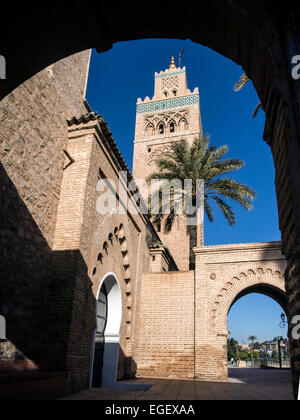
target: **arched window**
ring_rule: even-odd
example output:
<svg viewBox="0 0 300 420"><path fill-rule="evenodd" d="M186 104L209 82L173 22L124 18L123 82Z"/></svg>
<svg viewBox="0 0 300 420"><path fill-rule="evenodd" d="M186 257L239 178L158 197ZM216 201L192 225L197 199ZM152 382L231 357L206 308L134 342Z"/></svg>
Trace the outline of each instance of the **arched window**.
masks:
<svg viewBox="0 0 300 420"><path fill-rule="evenodd" d="M6 320L4 316L0 315L0 340L6 340Z"/></svg>
<svg viewBox="0 0 300 420"><path fill-rule="evenodd" d="M177 90L175 88L173 91L173 95L176 96L177 96Z"/></svg>
<svg viewBox="0 0 300 420"><path fill-rule="evenodd" d="M164 129L164 124L160 124L159 127L159 134L164 134L165 128Z"/></svg>
<svg viewBox="0 0 300 420"><path fill-rule="evenodd" d="M164 91L164 94L167 99L168 96L168 92L166 91Z"/></svg>
<svg viewBox="0 0 300 420"><path fill-rule="evenodd" d="M176 123L172 122L170 124L170 133L174 133L175 131L175 124Z"/></svg>

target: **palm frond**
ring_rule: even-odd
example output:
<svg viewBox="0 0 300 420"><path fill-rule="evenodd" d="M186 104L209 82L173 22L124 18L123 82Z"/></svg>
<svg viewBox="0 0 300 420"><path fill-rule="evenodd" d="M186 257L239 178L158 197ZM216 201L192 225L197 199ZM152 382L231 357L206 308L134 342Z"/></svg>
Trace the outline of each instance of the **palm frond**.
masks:
<svg viewBox="0 0 300 420"><path fill-rule="evenodd" d="M162 158L156 161L156 165L158 170L147 178L147 182L158 179L167 181L180 180L182 184L183 191L184 180L191 180L191 185L186 192L194 201L197 195L197 180L204 179L205 197L204 208L209 221L214 222L214 218L213 209L208 201L213 200L221 210L230 225L234 225L236 221L233 209L229 205L226 200L232 200L248 210L252 210L252 202L256 196L255 191L251 188L230 178L222 177L227 173L238 170L244 167L245 163L242 159L225 159L225 155L229 152L229 148L225 145L217 148L210 145L210 139L207 135L196 139L191 146L184 140L172 144L170 150L166 152ZM172 229L176 216L176 205L181 201L182 205L182 194L173 198L173 202L170 213L166 215L166 211L169 207L164 205L162 197L162 187L160 183L158 192L151 194L159 214L153 215L153 219L155 223L160 224L164 223L164 231L168 232ZM246 84L246 77L242 80Z"/></svg>
<svg viewBox="0 0 300 420"><path fill-rule="evenodd" d="M230 226L232 226L236 224L236 219L234 213L232 209L224 200L217 196L214 196L213 198L216 202L218 206L222 212L228 222Z"/></svg>
<svg viewBox="0 0 300 420"><path fill-rule="evenodd" d="M209 221L212 222L216 221L215 220L212 207L209 205L207 200L204 200L204 206L205 212L207 216Z"/></svg>
<svg viewBox="0 0 300 420"><path fill-rule="evenodd" d="M261 109L262 111L262 103L260 102L257 106L253 113L253 118L257 118L256 117L258 114Z"/></svg>
<svg viewBox="0 0 300 420"><path fill-rule="evenodd" d="M250 80L248 76L244 73L240 78L238 82L234 85L234 91L237 92L241 91L241 90Z"/></svg>

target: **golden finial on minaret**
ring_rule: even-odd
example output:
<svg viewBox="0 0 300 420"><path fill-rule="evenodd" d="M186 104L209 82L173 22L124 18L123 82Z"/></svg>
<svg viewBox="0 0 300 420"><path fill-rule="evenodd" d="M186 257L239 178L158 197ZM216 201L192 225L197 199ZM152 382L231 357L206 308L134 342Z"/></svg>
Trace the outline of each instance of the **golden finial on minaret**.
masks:
<svg viewBox="0 0 300 420"><path fill-rule="evenodd" d="M176 69L175 60L173 55L171 61L169 68L171 70L172 69Z"/></svg>

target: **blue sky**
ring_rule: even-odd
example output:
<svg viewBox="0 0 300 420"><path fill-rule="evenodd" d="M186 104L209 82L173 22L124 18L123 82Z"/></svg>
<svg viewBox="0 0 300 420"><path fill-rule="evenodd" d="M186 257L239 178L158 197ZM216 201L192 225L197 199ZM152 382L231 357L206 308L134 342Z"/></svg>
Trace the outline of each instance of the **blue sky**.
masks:
<svg viewBox="0 0 300 420"><path fill-rule="evenodd" d="M253 293L240 299L231 309L228 316L228 329L233 337L238 340L240 344L244 343L249 344L248 336L255 335L260 343L278 336L282 336L283 338L287 338L287 328L283 329L279 326L281 321L280 316L283 311L281 307L271 298L261 295Z"/></svg>
<svg viewBox="0 0 300 420"><path fill-rule="evenodd" d="M134 130L137 98L153 97L154 91L154 73L168 68L172 54L178 65L178 54L182 49L186 48L181 64L187 67L188 86L192 89L199 86L202 117L204 132L211 136L211 143L217 146L227 144L230 149L228 157L241 158L246 162L246 167L231 176L235 179L247 184L256 190L258 196L254 203L254 208L250 213L236 205L237 223L236 227L229 227L219 211L215 210L216 221L212 224L205 220L205 245L273 241L280 240L274 182L274 169L272 156L269 147L263 140L263 134L265 117L262 111L255 120L251 117L259 100L251 82L239 93L234 92L233 87L243 72L242 68L229 60L209 49L189 41L173 40L142 40L116 44L109 52L98 54L93 50L87 94L87 100L94 111L98 111L106 120L121 151L130 168L132 167ZM236 331L241 340L250 335L259 335L261 330L262 339L273 338L273 331L266 325L262 332L261 313L258 317L256 301L261 304L261 298L267 304L262 307L276 326L282 309L274 302L268 303L269 298L256 295L249 295L238 302L232 309L230 319L232 332ZM247 313L252 314L251 325L240 329L239 316L234 316L236 308L241 306L247 309Z"/></svg>

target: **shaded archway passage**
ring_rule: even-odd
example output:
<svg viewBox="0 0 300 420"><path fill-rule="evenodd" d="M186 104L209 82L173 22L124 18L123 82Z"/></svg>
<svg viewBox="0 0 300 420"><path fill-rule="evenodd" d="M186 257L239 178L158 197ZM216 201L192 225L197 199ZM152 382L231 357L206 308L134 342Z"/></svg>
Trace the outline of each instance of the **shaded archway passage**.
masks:
<svg viewBox="0 0 300 420"><path fill-rule="evenodd" d="M99 52L107 50L116 42L151 37L187 38L207 46L242 65L247 73L252 79L265 109L267 118L265 138L272 148L276 172L276 182L280 224L283 241L283 249L288 260L287 281L289 316L298 315L300 295L299 277L300 259L299 254L300 222L299 149L299 83L291 78L291 58L298 53L300 17L299 5L295 2L279 5L268 0L247 2L247 0L217 0L201 3L201 13L190 13L194 3L190 1L178 10L167 5L145 11L142 6L136 6L133 14L126 4L113 5L91 1L77 1L60 4L56 1L44 6L36 6L32 1L15 11L11 5L11 11L1 28L1 54L5 57L7 64L7 80L0 80L0 97L2 98L35 73L58 60L76 52L95 46ZM295 387L298 383L300 368L300 350L296 342L292 349Z"/></svg>

